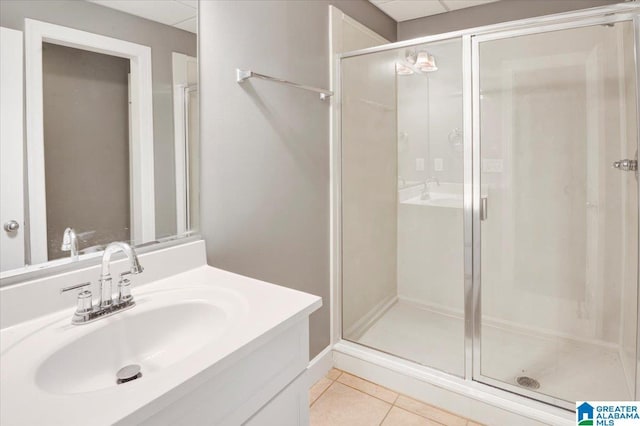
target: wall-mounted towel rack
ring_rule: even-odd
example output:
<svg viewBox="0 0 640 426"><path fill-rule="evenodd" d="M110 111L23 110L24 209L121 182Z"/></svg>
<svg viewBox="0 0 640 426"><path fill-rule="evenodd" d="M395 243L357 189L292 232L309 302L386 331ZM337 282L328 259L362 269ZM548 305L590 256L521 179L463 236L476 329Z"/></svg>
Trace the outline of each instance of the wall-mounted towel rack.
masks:
<svg viewBox="0 0 640 426"><path fill-rule="evenodd" d="M288 85L301 89L311 91L320 94L320 100L326 100L334 94L332 91L296 83L281 79L257 73L250 70L246 70L236 69L236 79L238 83L242 83L250 78L258 78Z"/></svg>

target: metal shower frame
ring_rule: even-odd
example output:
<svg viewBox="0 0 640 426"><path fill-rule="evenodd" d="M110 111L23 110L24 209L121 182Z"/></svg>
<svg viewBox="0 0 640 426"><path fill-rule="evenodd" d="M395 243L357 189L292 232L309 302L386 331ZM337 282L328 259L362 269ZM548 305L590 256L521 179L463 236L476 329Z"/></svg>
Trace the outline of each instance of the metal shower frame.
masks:
<svg viewBox="0 0 640 426"><path fill-rule="evenodd" d="M341 107L342 98L341 75L341 63L343 59L447 40L462 40L464 163L464 188L463 207L464 237L464 280L465 364L463 377L448 374L401 359L393 360L408 367L404 370L425 370L421 377L428 376L452 389L466 384L491 396L513 399L509 393L531 398L531 404L540 407L537 401L567 410L575 411L575 404L480 375L481 267L480 205L481 201L480 133L479 64L479 45L484 42L499 39L627 21L632 21L634 28L634 45L636 73L636 97L638 138L637 145L640 150L640 3L625 3L614 5L527 19L428 36L345 53L337 56L335 74L337 78L333 103L336 129L333 142L332 173L332 273L332 343L356 355L368 353L375 354L380 352L342 339L342 191L341 186L342 164ZM640 291L638 291L637 313L636 357L640 356ZM636 368L636 381L635 398L640 398L640 369ZM640 183L638 187L639 213L640 209ZM640 232L638 237L640 253Z"/></svg>

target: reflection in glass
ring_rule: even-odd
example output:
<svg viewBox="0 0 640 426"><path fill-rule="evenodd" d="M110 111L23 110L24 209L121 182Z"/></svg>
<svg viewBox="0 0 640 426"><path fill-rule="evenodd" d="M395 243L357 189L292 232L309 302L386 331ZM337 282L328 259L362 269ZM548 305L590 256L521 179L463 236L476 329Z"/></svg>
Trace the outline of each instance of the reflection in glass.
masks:
<svg viewBox="0 0 640 426"><path fill-rule="evenodd" d="M52 260L70 255L60 249L64 230L72 225L77 231L79 247L84 251L99 250L111 241L130 241L129 166L129 92L128 88L129 60L113 56L43 42L43 102L44 124L45 176L47 207L46 215L48 259Z"/></svg>
<svg viewBox="0 0 640 426"><path fill-rule="evenodd" d="M462 103L462 46L460 38L445 41L342 59L342 153L343 335L347 339L460 376L464 374L464 321L463 208Z"/></svg>

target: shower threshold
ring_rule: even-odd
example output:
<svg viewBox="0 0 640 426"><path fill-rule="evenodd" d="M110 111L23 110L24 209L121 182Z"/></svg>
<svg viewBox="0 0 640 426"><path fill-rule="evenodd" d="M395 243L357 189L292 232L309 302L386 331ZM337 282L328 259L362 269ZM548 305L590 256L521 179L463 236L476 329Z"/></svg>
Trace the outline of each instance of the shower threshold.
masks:
<svg viewBox="0 0 640 426"><path fill-rule="evenodd" d="M562 337L534 334L528 331L502 327L498 325L484 325L482 329L482 375L531 390L535 388L523 386L517 379L525 377L536 381L539 387L534 391L568 401L587 400L632 400L626 381L618 349L612 346L567 339ZM353 342L461 377L464 375L464 323L462 317L438 311L420 304L400 299L382 314ZM588 376L582 373L589 370Z"/></svg>

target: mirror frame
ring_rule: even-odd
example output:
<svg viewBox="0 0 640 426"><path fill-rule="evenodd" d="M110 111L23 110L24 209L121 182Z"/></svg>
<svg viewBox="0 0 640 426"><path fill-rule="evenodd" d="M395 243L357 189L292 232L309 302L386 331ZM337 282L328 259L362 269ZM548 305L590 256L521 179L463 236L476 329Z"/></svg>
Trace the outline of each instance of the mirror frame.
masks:
<svg viewBox="0 0 640 426"><path fill-rule="evenodd" d="M87 268L101 263L104 250L99 252L91 253L88 257L75 260L68 257L36 265L28 265L22 268L18 268L0 273L0 288L7 286L34 280L75 270ZM203 239L199 232L194 231L180 235L176 235L148 242L133 247L138 255L147 253ZM124 257L121 252L113 256L113 259Z"/></svg>

